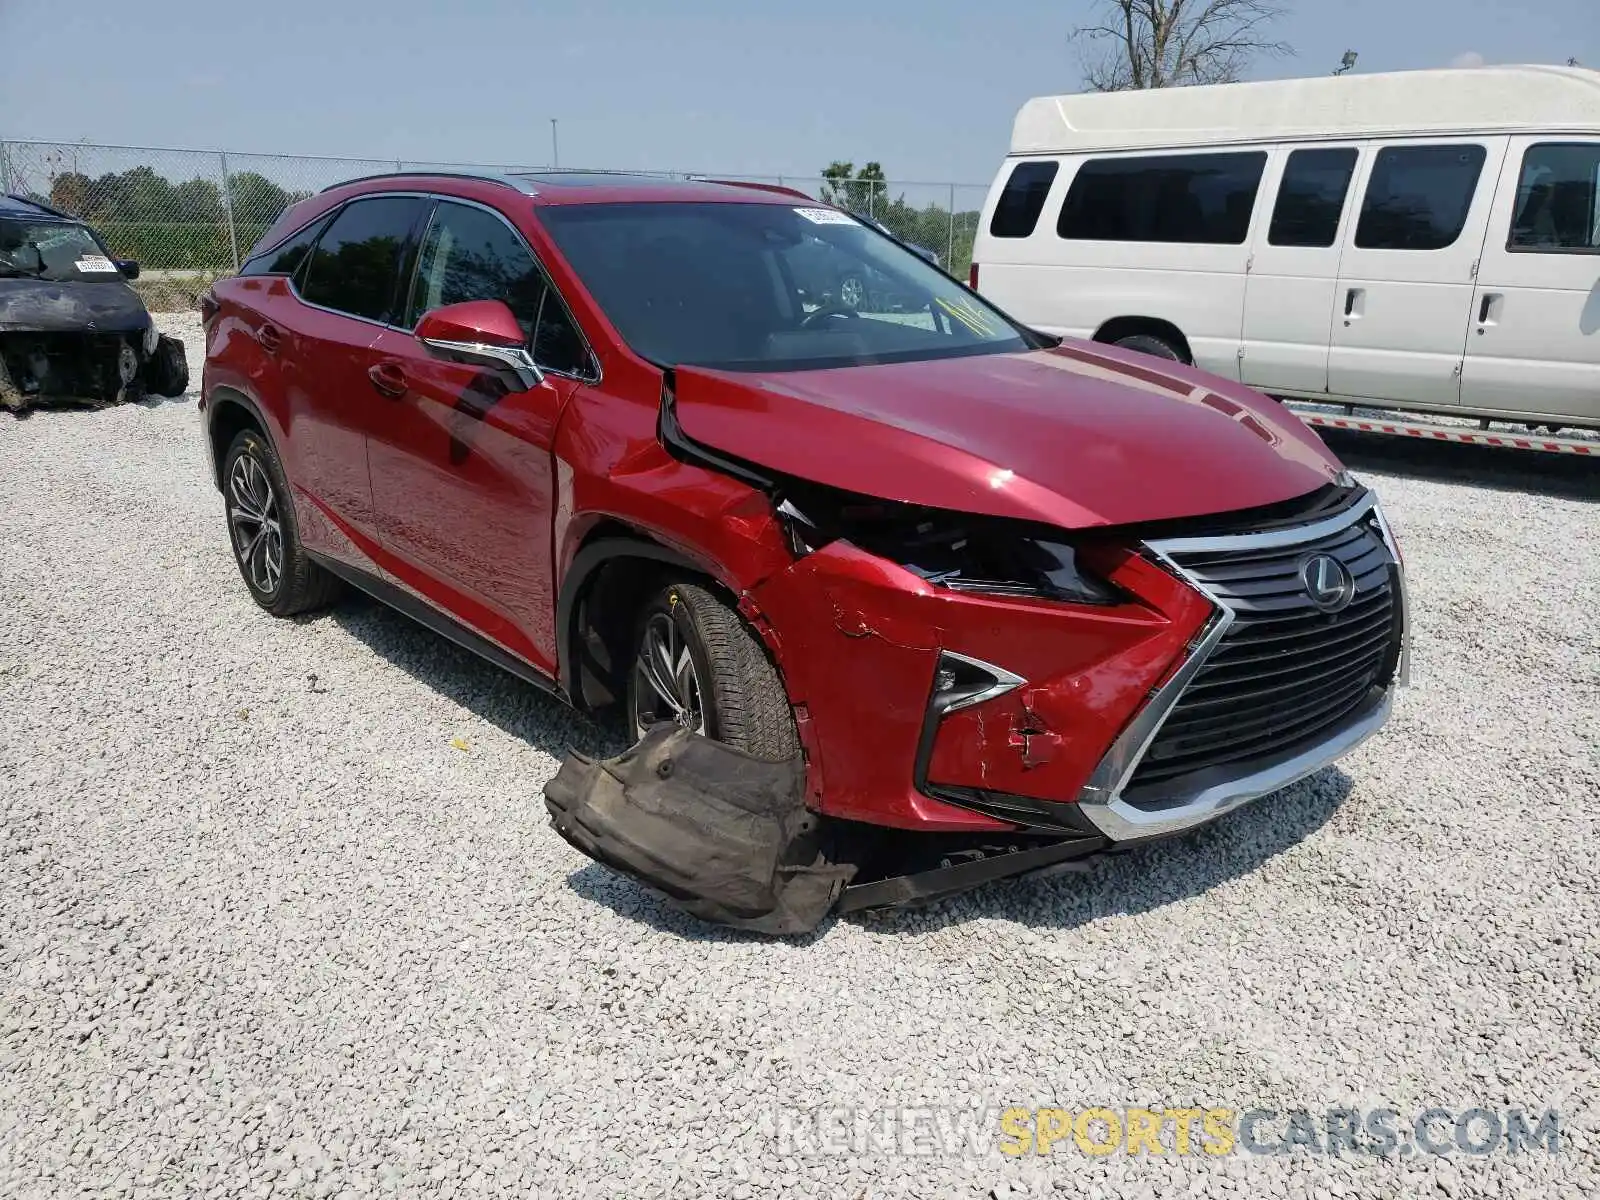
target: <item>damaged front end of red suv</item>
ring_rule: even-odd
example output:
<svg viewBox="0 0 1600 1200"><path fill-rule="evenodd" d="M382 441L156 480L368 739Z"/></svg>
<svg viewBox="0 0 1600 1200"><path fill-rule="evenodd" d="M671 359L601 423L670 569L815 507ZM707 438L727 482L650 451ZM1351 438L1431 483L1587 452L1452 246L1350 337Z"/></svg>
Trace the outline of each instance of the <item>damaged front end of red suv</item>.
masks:
<svg viewBox="0 0 1600 1200"><path fill-rule="evenodd" d="M556 829L582 851L652 885L697 916L771 933L803 933L828 913L923 902L1003 878L1073 869L1093 856L1185 831L1314 772L1360 743L1383 723L1404 665L1404 582L1398 552L1374 495L1353 482L1316 438L1274 402L1176 365L1156 368L1122 352L1073 345L1019 354L766 375L685 368L667 376L658 438L674 457L737 479L763 494L791 561L739 588L739 610L766 642L796 715L804 761L765 764L665 725L617 760L570 759L546 791Z"/></svg>

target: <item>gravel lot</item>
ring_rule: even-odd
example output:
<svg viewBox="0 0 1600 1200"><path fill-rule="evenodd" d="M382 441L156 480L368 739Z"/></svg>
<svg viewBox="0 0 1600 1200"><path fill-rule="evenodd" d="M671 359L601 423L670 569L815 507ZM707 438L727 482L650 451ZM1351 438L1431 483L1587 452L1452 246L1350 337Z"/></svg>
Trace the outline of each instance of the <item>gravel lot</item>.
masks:
<svg viewBox="0 0 1600 1200"><path fill-rule="evenodd" d="M920 912L830 923L809 940L771 941L701 928L567 848L548 828L539 791L568 747L602 745L602 731L405 620L359 598L307 622L279 622L256 610L236 576L190 399L0 422L0 1196L263 1196L389 1193L650 1196L1569 1196L1600 1193L1600 980L1594 864L1600 859L1600 476L1490 487L1395 468L1369 471L1396 522L1412 569L1416 681L1386 732L1333 770L1188 839L1051 882L1001 886ZM1049 1157L1005 1158L990 1124L975 1152L795 1154L796 1117L824 1105L1178 1105L1560 1108L1563 1153L1480 1157L1089 1158L1065 1144ZM161 318L186 334L197 379L202 352L192 317Z"/></svg>

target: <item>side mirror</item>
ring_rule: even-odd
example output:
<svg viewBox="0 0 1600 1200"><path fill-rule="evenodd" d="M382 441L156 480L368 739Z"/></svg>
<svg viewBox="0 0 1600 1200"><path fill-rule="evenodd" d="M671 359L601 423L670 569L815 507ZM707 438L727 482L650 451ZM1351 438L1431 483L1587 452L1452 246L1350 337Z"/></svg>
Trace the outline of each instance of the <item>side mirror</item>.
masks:
<svg viewBox="0 0 1600 1200"><path fill-rule="evenodd" d="M122 276L129 280L138 279L141 273L140 263L133 260L114 260L115 267Z"/></svg>
<svg viewBox="0 0 1600 1200"><path fill-rule="evenodd" d="M443 306L426 313L418 323L413 336L439 358L509 370L525 391L542 383L543 375L526 349L524 334L509 306L500 300L478 300Z"/></svg>

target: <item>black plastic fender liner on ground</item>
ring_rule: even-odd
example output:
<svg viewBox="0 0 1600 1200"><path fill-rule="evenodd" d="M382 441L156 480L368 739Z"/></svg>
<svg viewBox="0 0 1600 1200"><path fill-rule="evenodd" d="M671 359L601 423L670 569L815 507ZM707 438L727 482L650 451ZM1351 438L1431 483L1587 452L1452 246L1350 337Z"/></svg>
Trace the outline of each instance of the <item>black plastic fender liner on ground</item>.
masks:
<svg viewBox="0 0 1600 1200"><path fill-rule="evenodd" d="M662 892L683 910L705 920L772 935L811 932L830 910L856 867L828 864L818 852L818 818L804 807L804 765L800 757L777 763L763 761L668 723L652 728L639 743L612 759L598 760L573 752L545 788L546 805L557 833L581 852Z"/></svg>

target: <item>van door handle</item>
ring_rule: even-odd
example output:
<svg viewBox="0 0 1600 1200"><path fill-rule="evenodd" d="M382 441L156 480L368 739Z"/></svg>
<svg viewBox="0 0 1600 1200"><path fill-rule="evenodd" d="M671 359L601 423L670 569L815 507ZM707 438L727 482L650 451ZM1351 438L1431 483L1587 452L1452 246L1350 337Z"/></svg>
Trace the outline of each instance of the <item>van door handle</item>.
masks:
<svg viewBox="0 0 1600 1200"><path fill-rule="evenodd" d="M369 378L377 391L389 398L399 398L407 392L407 382L404 372L398 364L393 362L384 362L372 366L368 371Z"/></svg>
<svg viewBox="0 0 1600 1200"><path fill-rule="evenodd" d="M1479 332L1483 332L1482 326L1498 322L1491 320L1491 315L1496 313L1503 295L1496 293L1483 293L1478 316Z"/></svg>
<svg viewBox="0 0 1600 1200"><path fill-rule="evenodd" d="M1358 309L1358 305L1364 295L1364 288L1349 288L1347 290L1344 307L1344 313L1347 325L1351 319L1359 319L1362 314Z"/></svg>
<svg viewBox="0 0 1600 1200"><path fill-rule="evenodd" d="M269 323L262 323L257 332L257 341L267 353L276 353L280 347L282 338L279 330L273 325Z"/></svg>

